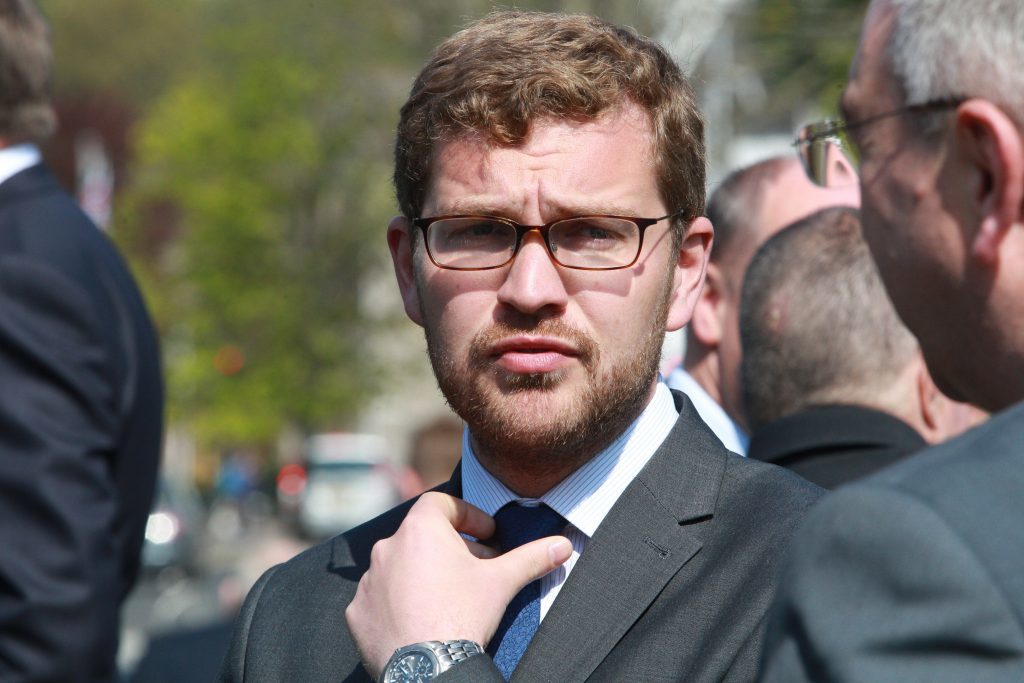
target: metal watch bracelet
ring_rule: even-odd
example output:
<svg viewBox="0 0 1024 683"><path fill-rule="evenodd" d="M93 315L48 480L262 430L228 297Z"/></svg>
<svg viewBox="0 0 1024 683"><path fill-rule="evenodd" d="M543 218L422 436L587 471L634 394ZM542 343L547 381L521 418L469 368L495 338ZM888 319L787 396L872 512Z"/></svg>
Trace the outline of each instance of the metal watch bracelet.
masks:
<svg viewBox="0 0 1024 683"><path fill-rule="evenodd" d="M378 680L382 683L391 683L395 681L403 681L420 680L414 670L420 674L429 673L420 667L426 665L430 670L430 676L438 675L451 668L456 664L484 652L478 643L468 640L450 640L446 641L426 641L407 645L397 649L387 663ZM432 658L432 662L422 660L424 656Z"/></svg>
<svg viewBox="0 0 1024 683"><path fill-rule="evenodd" d="M483 650L477 642L469 640L449 640L447 641L428 641L428 644L435 647L430 648L437 654L439 662L443 665L443 671L452 665L476 655L483 653Z"/></svg>

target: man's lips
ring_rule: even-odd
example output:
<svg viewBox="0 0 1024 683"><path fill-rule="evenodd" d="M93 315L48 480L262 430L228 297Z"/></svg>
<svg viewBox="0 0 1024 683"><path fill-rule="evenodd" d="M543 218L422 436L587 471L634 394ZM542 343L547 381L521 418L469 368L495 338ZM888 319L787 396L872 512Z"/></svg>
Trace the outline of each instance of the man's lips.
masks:
<svg viewBox="0 0 1024 683"><path fill-rule="evenodd" d="M494 344L489 350L489 354L495 361L498 366L509 372L529 374L551 372L562 368L578 356L579 352L573 344L562 339L554 337L539 337L517 336L504 339Z"/></svg>

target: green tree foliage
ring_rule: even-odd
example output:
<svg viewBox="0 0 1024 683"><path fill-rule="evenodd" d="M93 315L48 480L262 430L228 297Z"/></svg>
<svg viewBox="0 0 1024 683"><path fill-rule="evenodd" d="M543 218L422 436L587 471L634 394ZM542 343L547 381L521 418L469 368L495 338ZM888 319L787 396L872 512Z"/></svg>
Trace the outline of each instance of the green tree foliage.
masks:
<svg viewBox="0 0 1024 683"><path fill-rule="evenodd" d="M767 124L786 121L794 102L814 101L826 113L833 114L854 53L867 4L866 0L811 0L803 2L792 2L788 0L758 0L738 19L738 42L745 62L756 66L770 95L761 119Z"/></svg>
<svg viewBox="0 0 1024 683"><path fill-rule="evenodd" d="M317 3L316 12L294 12L292 3L224 0L204 6L201 68L189 72L161 96L138 129L135 187L128 203L134 217L149 216L140 206L172 205L178 218L174 238L147 275L164 334L172 417L188 422L206 444L267 443L287 422L309 430L343 422L376 390L382 372L369 348L380 321L364 316L359 285L384 263L384 227L390 204L387 161L396 100L407 86L403 70L384 46L400 44L385 13L338 3ZM135 244L148 227L143 218L134 225Z"/></svg>
<svg viewBox="0 0 1024 683"><path fill-rule="evenodd" d="M38 4L50 20L56 69L56 87L63 94L87 92L115 93L119 98L141 107L161 93L175 75L193 67L198 56L197 7L201 0L38 0Z"/></svg>

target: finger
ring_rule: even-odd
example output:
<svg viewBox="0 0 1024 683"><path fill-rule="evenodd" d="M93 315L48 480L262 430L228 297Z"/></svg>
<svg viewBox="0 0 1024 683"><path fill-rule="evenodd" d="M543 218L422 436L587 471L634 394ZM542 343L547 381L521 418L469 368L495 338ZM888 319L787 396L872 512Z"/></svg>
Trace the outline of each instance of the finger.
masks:
<svg viewBox="0 0 1024 683"><path fill-rule="evenodd" d="M492 536L495 528L493 519L483 511L461 499L437 492L430 492L422 495L414 507L419 507L426 512L442 514L458 532L467 534L479 539L486 539Z"/></svg>
<svg viewBox="0 0 1024 683"><path fill-rule="evenodd" d="M513 595L529 583L543 576L563 564L572 555L572 543L564 536L551 536L528 543L507 552L492 560L493 567L502 574L502 585L514 587Z"/></svg>
<svg viewBox="0 0 1024 683"><path fill-rule="evenodd" d="M480 559L492 559L499 556L500 552L492 547L484 544L468 540L465 540L466 545L471 554Z"/></svg>

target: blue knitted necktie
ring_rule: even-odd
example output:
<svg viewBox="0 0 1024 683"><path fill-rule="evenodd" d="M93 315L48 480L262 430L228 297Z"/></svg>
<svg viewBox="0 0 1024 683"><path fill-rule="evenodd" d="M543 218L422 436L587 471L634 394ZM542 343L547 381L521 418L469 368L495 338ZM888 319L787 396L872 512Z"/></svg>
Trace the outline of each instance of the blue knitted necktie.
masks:
<svg viewBox="0 0 1024 683"><path fill-rule="evenodd" d="M509 680L540 623L540 579L525 586L509 604L494 636L489 642L487 650L505 679ZM514 503L509 503L495 514L496 529L495 538L500 550L504 552L541 538L562 533L567 523L563 517L546 505L527 507Z"/></svg>

